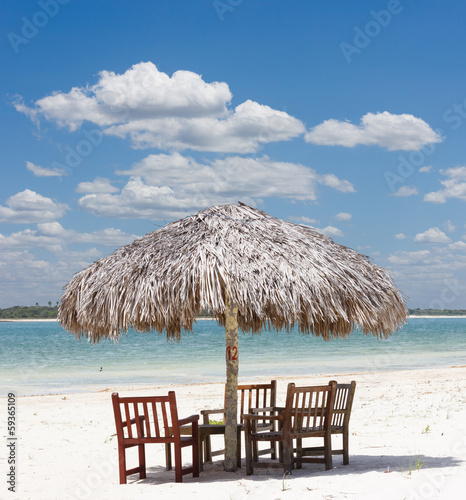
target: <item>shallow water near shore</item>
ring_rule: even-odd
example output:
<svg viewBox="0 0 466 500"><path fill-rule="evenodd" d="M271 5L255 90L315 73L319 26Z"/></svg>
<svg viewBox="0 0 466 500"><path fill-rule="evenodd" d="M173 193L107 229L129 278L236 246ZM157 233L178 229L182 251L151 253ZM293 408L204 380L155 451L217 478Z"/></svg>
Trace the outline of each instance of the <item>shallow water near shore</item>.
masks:
<svg viewBox="0 0 466 500"><path fill-rule="evenodd" d="M92 391L129 385L134 387L162 384L217 382L225 380L225 332L215 321L207 320L196 323L192 334L184 333L180 342L167 341L165 337L156 333L144 334L130 332L117 343L103 341L96 345L77 340L56 322L0 323L0 396L4 396L10 391L23 395ZM404 327L386 340L381 340L356 332L346 339L336 339L326 342L320 338L291 332L264 331L261 335L239 334L239 380L250 380L256 377L269 377L348 373L466 365L466 318L411 318Z"/></svg>

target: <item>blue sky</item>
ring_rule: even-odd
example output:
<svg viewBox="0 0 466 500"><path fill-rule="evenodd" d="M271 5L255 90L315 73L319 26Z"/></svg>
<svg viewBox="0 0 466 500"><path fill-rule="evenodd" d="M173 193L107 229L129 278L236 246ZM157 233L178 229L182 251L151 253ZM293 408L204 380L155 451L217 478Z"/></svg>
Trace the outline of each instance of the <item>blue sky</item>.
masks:
<svg viewBox="0 0 466 500"><path fill-rule="evenodd" d="M315 1L189 0L151 1L26 0L1 2L0 147L0 307L55 303L74 272L160 226L214 204L244 201L277 217L315 226L339 243L353 247L392 271L396 282L407 297L407 307L466 308L466 135L465 4L407 0L359 1Z"/></svg>

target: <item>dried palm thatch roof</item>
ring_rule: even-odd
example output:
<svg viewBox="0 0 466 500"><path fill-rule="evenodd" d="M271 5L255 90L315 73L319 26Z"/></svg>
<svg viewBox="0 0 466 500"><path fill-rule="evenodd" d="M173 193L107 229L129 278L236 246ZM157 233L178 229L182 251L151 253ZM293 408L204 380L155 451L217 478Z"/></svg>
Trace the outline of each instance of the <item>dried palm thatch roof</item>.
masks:
<svg viewBox="0 0 466 500"><path fill-rule="evenodd" d="M313 333L327 339L333 336L345 336L358 326L363 332L385 337L406 321L407 311L401 295L387 271L370 262L368 258L351 249L336 243L313 228L281 220L245 205L228 204L209 208L189 217L169 224L121 248L111 255L96 262L75 275L68 284L62 297L58 316L60 323L78 337L88 335L95 343L102 337L115 338L128 329L166 331L168 337L179 339L181 330L191 330L197 314L204 308L209 308L222 326L225 321L225 289L238 308L239 328L257 333L265 326L280 329L299 325L302 333Z"/></svg>

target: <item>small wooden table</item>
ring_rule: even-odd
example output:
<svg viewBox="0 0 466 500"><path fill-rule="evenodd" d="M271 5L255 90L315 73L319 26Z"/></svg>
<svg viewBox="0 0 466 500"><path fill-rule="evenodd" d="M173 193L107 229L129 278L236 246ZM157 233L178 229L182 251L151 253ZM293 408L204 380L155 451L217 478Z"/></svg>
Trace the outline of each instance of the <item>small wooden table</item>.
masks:
<svg viewBox="0 0 466 500"><path fill-rule="evenodd" d="M199 470L202 471L205 463L211 463L213 456L224 454L224 450L221 450L212 452L210 442L209 436L214 435L225 435L225 424L202 424L198 426L199 438ZM237 467L241 468L241 432L243 428L243 424L237 424ZM180 427L180 435L191 435L191 431L190 427Z"/></svg>
<svg viewBox="0 0 466 500"><path fill-rule="evenodd" d="M218 455L224 454L224 450L221 450L212 452L210 442L209 436L214 435L225 435L225 424L201 424L199 427L199 446L200 470L203 471L203 463L212 462L212 457ZM237 424L237 467L241 468L241 432L243 428L243 424ZM204 450L204 457L203 454L203 448Z"/></svg>

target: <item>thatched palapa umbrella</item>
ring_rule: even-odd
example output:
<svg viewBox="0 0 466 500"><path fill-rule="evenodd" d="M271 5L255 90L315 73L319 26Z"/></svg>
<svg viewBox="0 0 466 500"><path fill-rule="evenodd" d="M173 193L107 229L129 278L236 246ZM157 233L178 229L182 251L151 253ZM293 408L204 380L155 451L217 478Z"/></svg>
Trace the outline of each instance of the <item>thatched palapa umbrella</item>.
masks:
<svg viewBox="0 0 466 500"><path fill-rule="evenodd" d="M154 330L166 333L167 337L179 340L182 329L190 331L197 315L204 308L211 310L218 323L226 328L227 399L225 470L235 470L238 361L238 329L259 333L264 327L289 330L297 325L302 333L320 336L326 339L350 334L354 327L383 339L406 321L407 311L401 295L387 271L370 262L368 258L351 249L335 243L313 228L284 221L240 203L212 207L167 225L121 248L108 257L101 259L75 275L68 284L61 299L58 317L61 324L79 338L86 336L95 343L103 337L115 339L130 328L143 332Z"/></svg>

